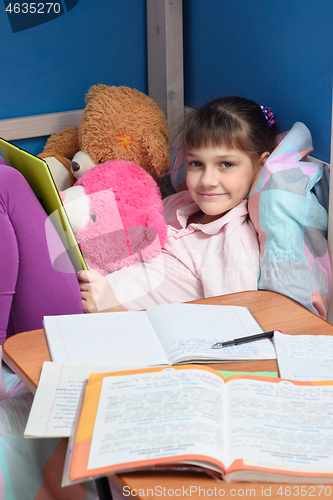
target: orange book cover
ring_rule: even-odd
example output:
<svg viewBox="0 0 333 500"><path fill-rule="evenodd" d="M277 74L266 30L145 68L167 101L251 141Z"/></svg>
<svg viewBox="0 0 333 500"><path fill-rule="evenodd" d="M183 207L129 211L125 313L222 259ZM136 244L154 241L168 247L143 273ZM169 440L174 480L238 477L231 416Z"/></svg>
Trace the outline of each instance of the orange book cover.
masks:
<svg viewBox="0 0 333 500"><path fill-rule="evenodd" d="M333 382L298 382L247 375L236 375L226 378L211 368L200 365L184 365L175 367L152 368L105 374L92 374L89 378L75 432L69 444L63 484L71 484L125 471L166 467L199 467L228 481L255 480L316 482L324 479L330 483L333 478L333 452L329 444L333 436L328 414L333 406Z"/></svg>

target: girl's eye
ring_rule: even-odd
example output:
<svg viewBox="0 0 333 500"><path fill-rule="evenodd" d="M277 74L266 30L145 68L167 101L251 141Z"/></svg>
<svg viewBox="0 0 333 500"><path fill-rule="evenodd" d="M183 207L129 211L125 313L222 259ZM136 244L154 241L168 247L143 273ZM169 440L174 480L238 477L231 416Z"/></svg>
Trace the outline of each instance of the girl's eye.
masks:
<svg viewBox="0 0 333 500"><path fill-rule="evenodd" d="M189 165L193 167L201 167L203 164L199 161L191 161Z"/></svg>
<svg viewBox="0 0 333 500"><path fill-rule="evenodd" d="M234 166L233 165L233 164L229 162L222 162L221 165L223 168L228 169Z"/></svg>

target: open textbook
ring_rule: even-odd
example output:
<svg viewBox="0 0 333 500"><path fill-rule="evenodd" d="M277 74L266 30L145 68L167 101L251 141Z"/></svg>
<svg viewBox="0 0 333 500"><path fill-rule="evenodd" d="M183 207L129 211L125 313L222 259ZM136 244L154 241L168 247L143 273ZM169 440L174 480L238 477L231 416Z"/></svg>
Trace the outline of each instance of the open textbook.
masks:
<svg viewBox="0 0 333 500"><path fill-rule="evenodd" d="M130 369L132 367L127 367L66 363L44 362L38 385L33 401L24 433L24 437L38 437L42 438L51 437L70 437L80 401L82 391L90 374L94 372L102 373L114 371L122 371ZM268 377L277 377L277 372L258 372L250 374ZM224 377L245 372L226 371L222 371Z"/></svg>
<svg viewBox="0 0 333 500"><path fill-rule="evenodd" d="M333 382L308 383L252 376L233 376L225 379L215 371L200 364L167 368L154 368L107 374L91 374L85 390L81 411L78 417L75 432L69 442L63 480L64 485L87 480L110 474L162 467L196 467L222 477L227 481L255 481L316 483L333 481L333 429L331 423L331 410L333 403Z"/></svg>
<svg viewBox="0 0 333 500"><path fill-rule="evenodd" d="M274 344L276 349L277 359L280 375L283 378L295 380L308 381L333 380L333 336L327 335L287 335L277 331L274 334Z"/></svg>
<svg viewBox="0 0 333 500"><path fill-rule="evenodd" d="M217 362L231 360L256 360L276 358L274 346L271 341L267 339L221 349L211 349L214 343L264 332L248 308L237 306L185 304L163 304L151 308L146 311L102 313L80 315L44 316L44 328L52 361L59 362L85 363L124 366L145 366L170 365L189 362Z"/></svg>

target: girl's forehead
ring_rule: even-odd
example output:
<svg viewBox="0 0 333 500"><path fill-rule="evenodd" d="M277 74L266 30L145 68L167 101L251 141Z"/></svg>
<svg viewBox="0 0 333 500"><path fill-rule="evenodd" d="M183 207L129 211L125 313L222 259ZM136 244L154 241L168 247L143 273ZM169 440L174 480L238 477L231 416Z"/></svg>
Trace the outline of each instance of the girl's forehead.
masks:
<svg viewBox="0 0 333 500"><path fill-rule="evenodd" d="M187 149L187 156L199 156L222 157L227 156L230 157L241 158L250 156L246 152L239 149L222 145L217 146L213 145L206 145L208 146L196 147L197 148L191 147Z"/></svg>

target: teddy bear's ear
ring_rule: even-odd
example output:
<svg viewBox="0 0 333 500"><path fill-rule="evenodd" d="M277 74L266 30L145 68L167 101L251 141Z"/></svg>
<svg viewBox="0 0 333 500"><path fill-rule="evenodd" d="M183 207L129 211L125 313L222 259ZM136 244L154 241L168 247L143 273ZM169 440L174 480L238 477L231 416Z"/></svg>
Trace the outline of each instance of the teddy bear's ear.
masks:
<svg viewBox="0 0 333 500"><path fill-rule="evenodd" d="M65 158L72 159L76 152L80 150L78 139L78 127L72 127L51 135L48 139L44 148L43 152L46 153L50 152L59 154Z"/></svg>
<svg viewBox="0 0 333 500"><path fill-rule="evenodd" d="M85 97L85 102L86 104L98 94L101 92L105 91L106 89L110 89L110 86L109 86L102 84L96 84L98 85L93 85L88 91Z"/></svg>
<svg viewBox="0 0 333 500"><path fill-rule="evenodd" d="M164 135L161 131L155 130L154 134L151 133L143 134L143 138L144 148L146 152L147 157L150 168L146 165L146 170L156 179L163 176L170 168L170 149L169 136Z"/></svg>

